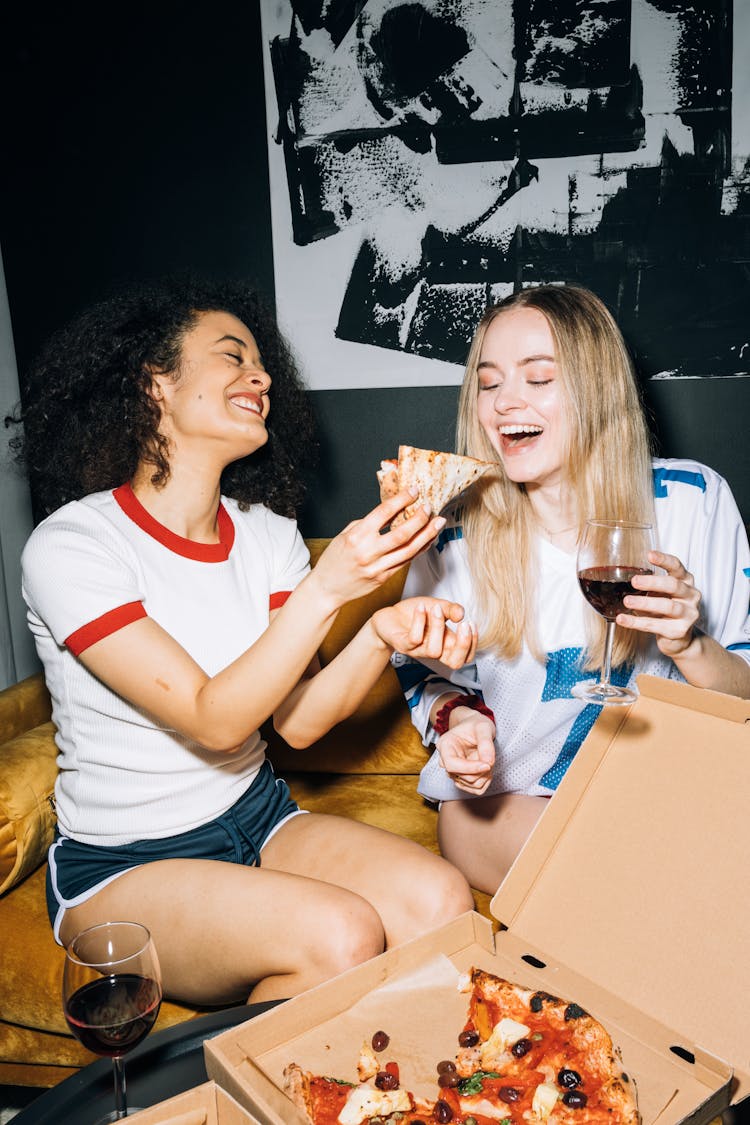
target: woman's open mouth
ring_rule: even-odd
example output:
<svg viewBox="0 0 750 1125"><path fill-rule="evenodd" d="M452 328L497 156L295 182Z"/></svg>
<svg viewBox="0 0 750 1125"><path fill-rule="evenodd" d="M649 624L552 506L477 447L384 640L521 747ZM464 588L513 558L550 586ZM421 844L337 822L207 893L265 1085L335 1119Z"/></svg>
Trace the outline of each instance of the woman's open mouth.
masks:
<svg viewBox="0 0 750 1125"><path fill-rule="evenodd" d="M543 427L533 424L515 424L498 427L503 450L509 450L520 449L530 444L543 433Z"/></svg>
<svg viewBox="0 0 750 1125"><path fill-rule="evenodd" d="M241 409L258 415L262 416L263 412L263 403L260 396L250 393L237 394L239 395L230 396L230 402Z"/></svg>

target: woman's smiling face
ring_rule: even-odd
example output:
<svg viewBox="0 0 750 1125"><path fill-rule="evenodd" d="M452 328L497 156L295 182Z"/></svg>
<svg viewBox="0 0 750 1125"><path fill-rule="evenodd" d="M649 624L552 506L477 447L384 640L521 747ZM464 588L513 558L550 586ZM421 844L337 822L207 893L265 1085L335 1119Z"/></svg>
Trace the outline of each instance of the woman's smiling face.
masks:
<svg viewBox="0 0 750 1125"><path fill-rule="evenodd" d="M246 455L264 444L268 438L265 422L269 409L269 390L272 380L265 370L255 338L243 323L226 311L200 313L195 326L184 337L178 377L154 376L160 390L163 420L162 428L175 442L177 448L185 449L195 442L207 442L223 447L227 461Z"/></svg>
<svg viewBox="0 0 750 1125"><path fill-rule="evenodd" d="M497 315L486 330L477 367L478 383L477 413L479 422L497 453L510 480L534 487L557 484L564 478L569 429L565 408L565 399L551 330L545 315L532 307L517 307Z"/></svg>

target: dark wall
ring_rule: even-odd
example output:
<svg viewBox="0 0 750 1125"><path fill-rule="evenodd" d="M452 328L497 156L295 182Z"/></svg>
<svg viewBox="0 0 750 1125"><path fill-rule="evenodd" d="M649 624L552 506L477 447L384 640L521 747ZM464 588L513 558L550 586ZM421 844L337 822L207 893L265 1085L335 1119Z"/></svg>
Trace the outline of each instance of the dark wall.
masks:
<svg viewBox="0 0 750 1125"><path fill-rule="evenodd" d="M106 24L85 19L74 5L16 13L7 31L4 102L7 108L0 195L0 238L20 372L45 336L78 308L97 297L113 281L190 267L226 275L249 275L272 298L273 271L260 30L257 1L216 0L210 6L182 5L180 23L159 8L106 9ZM457 388L451 388L314 392L313 403L321 425L322 458L319 482L300 520L307 535L329 535L376 503L375 471L381 458L395 455L399 442L446 448L452 444ZM647 394L659 422L662 453L695 456L713 465L729 479L746 520L750 520L750 445L746 437L750 406L750 379L652 383Z"/></svg>
<svg viewBox="0 0 750 1125"><path fill-rule="evenodd" d="M186 267L250 275L271 294L273 283L262 73L259 62L259 17L254 6L219 1L205 14L178 23L155 6L152 12L133 7L101 7L102 23L93 22L74 6L28 6L28 15L17 11L6 44L6 130L0 233L19 366L23 366L44 335L115 279L152 275Z"/></svg>

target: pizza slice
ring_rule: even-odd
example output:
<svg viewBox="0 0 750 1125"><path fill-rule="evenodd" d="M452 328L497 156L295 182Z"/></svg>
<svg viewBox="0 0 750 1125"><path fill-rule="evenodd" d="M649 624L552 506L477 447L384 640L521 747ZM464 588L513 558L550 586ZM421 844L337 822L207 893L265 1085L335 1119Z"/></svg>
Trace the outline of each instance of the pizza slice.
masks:
<svg viewBox="0 0 750 1125"><path fill-rule="evenodd" d="M397 1063L390 1062L372 1072L363 1062L362 1054L358 1066L360 1081L356 1083L311 1074L292 1062L284 1069L284 1090L293 1102L305 1113L312 1125L381 1125L385 1121L396 1121L401 1125L423 1125L432 1113L432 1103L416 1102L412 1094L401 1087Z"/></svg>
<svg viewBox="0 0 750 1125"><path fill-rule="evenodd" d="M413 503L396 516L391 526L397 526L412 515L420 505L427 505L433 514L438 514L454 499L472 485L488 470L496 467L494 463L454 454L400 445L398 459L382 460L377 476L380 487L381 500L385 500L405 488L415 488L419 494Z"/></svg>
<svg viewBox="0 0 750 1125"><path fill-rule="evenodd" d="M526 989L482 970L472 969L462 986L469 994L468 1020L460 1034L454 1074L450 1075L442 1094L458 1123L471 1116L484 1125L485 1119L512 1125L528 1125L531 1120L557 1125L639 1125L635 1085L623 1069L620 1054L603 1025L578 1005L543 992Z"/></svg>

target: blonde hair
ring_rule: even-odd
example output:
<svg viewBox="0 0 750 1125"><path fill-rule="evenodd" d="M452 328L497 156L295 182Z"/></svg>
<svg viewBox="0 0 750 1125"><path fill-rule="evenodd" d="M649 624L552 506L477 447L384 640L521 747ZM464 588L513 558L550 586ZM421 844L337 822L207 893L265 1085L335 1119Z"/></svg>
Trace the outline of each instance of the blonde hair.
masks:
<svg viewBox="0 0 750 1125"><path fill-rule="evenodd" d="M569 437L565 454L567 484L575 494L580 531L587 518L617 518L654 523L654 509L650 441L630 356L615 320L598 297L580 286L544 286L522 290L487 310L474 334L459 401L456 450L465 455L498 462L498 472L468 492L463 505L463 527L481 629L480 644L511 660L520 653L524 640L539 660L542 656L536 635L534 611L537 564L533 543L538 528L525 487L507 479L497 454L479 422L477 412L479 381L477 372L486 333L493 321L512 309L533 308L544 314L553 336ZM587 607L585 668L598 668L603 661L605 621ZM613 666L634 661L643 643L640 633L617 629L613 654Z"/></svg>

